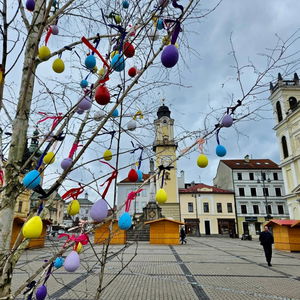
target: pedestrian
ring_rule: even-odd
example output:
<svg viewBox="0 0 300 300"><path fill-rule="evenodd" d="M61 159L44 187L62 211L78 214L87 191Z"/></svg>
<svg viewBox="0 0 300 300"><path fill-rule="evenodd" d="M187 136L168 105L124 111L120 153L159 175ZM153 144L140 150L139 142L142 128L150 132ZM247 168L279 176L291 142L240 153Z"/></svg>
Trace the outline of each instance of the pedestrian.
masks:
<svg viewBox="0 0 300 300"><path fill-rule="evenodd" d="M185 238L186 238L186 233L183 227L181 227L180 234L180 236L181 244L185 243L186 245L187 242Z"/></svg>
<svg viewBox="0 0 300 300"><path fill-rule="evenodd" d="M272 266L271 262L272 254L272 244L274 243L274 239L272 234L269 230L268 226L264 226L264 231L260 233L260 235L259 240L261 245L263 246L266 259L268 266Z"/></svg>

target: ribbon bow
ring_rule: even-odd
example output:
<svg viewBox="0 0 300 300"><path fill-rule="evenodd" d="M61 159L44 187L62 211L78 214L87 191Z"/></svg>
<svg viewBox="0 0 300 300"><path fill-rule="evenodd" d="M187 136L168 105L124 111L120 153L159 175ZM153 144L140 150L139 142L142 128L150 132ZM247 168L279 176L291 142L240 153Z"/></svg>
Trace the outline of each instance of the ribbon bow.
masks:
<svg viewBox="0 0 300 300"><path fill-rule="evenodd" d="M76 244L75 249L76 251L79 242L83 245L84 245L88 244L89 238L87 234L80 234L80 235L76 237L75 235L71 235L64 233L59 235L58 234L58 238L67 237L67 239L63 246L63 249L67 244L68 243L74 241Z"/></svg>
<svg viewBox="0 0 300 300"><path fill-rule="evenodd" d="M65 200L70 199L68 198L77 199L80 194L84 191L84 189L80 184L80 187L78 188L73 188L69 190L63 195L62 194L62 199Z"/></svg>
<svg viewBox="0 0 300 300"><path fill-rule="evenodd" d="M127 198L125 202L125 212L129 212L130 207L132 200L133 200L138 196L136 195L142 191L144 190L142 189L138 189L140 190L130 192L127 196Z"/></svg>
<svg viewBox="0 0 300 300"><path fill-rule="evenodd" d="M62 118L62 113L58 113L55 117L55 115L53 116L46 114L48 113L43 112L39 112L37 113L43 115L46 117L42 119L37 122L38 124L45 121L49 119L52 119L53 121L51 128L51 131L55 129L55 128L59 122L63 117Z"/></svg>
<svg viewBox="0 0 300 300"><path fill-rule="evenodd" d="M111 176L102 184L99 186L104 186L107 182L107 185L104 191L101 196L102 196L103 199L105 199L105 197L108 191L113 179L117 178L118 172L115 168L108 163L104 161L99 160L101 161L100 162L105 164L111 167L114 171L113 171Z"/></svg>

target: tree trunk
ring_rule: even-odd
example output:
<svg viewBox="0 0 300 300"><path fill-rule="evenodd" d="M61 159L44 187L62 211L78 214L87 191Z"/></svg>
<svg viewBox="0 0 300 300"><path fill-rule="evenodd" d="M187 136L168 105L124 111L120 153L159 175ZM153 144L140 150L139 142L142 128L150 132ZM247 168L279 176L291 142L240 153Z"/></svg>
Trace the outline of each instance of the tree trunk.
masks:
<svg viewBox="0 0 300 300"><path fill-rule="evenodd" d="M8 158L5 168L5 188L0 196L0 274L0 299L10 299L12 272L20 254L14 255L10 255L10 245L11 235L14 213L14 209L18 195L23 187L19 184L19 173L25 150L27 138L27 134L32 96L34 87L34 75L37 65L35 61L38 47L44 25L46 7L44 0L37 0L33 17L35 23L31 25L28 35L28 39L24 56L24 60L22 73L22 77L17 108L13 126L11 141Z"/></svg>

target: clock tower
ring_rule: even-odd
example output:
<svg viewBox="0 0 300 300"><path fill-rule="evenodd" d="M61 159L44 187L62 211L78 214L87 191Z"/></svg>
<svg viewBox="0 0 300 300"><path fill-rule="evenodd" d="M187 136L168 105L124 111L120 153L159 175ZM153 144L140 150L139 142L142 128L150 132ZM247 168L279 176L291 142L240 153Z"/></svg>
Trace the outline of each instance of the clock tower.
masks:
<svg viewBox="0 0 300 300"><path fill-rule="evenodd" d="M174 119L170 118L171 113L168 107L164 104L160 106L157 112L157 118L154 122L155 128L155 140L153 145L153 149L156 154L156 169L160 166L167 167L165 171L163 187L167 194L167 201L163 204L159 204L162 209L162 214L166 217L170 217L176 220L180 220L179 202L178 187L177 177L176 154L177 144L174 140ZM160 178L156 178L156 187L157 191L160 188L162 180L161 175Z"/></svg>

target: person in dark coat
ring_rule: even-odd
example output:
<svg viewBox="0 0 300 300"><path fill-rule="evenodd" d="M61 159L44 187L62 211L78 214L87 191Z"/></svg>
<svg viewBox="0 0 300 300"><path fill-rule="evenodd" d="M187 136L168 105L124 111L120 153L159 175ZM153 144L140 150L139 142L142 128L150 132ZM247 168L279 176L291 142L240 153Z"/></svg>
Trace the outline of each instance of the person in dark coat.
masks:
<svg viewBox="0 0 300 300"><path fill-rule="evenodd" d="M186 234L184 228L182 227L181 226L180 235L181 244L185 243L186 245L187 242L185 238L186 238Z"/></svg>
<svg viewBox="0 0 300 300"><path fill-rule="evenodd" d="M266 259L268 266L273 266L271 265L272 251L272 244L274 243L274 239L272 234L269 230L268 226L264 226L264 231L260 233L260 235L259 240L261 245L263 246Z"/></svg>

